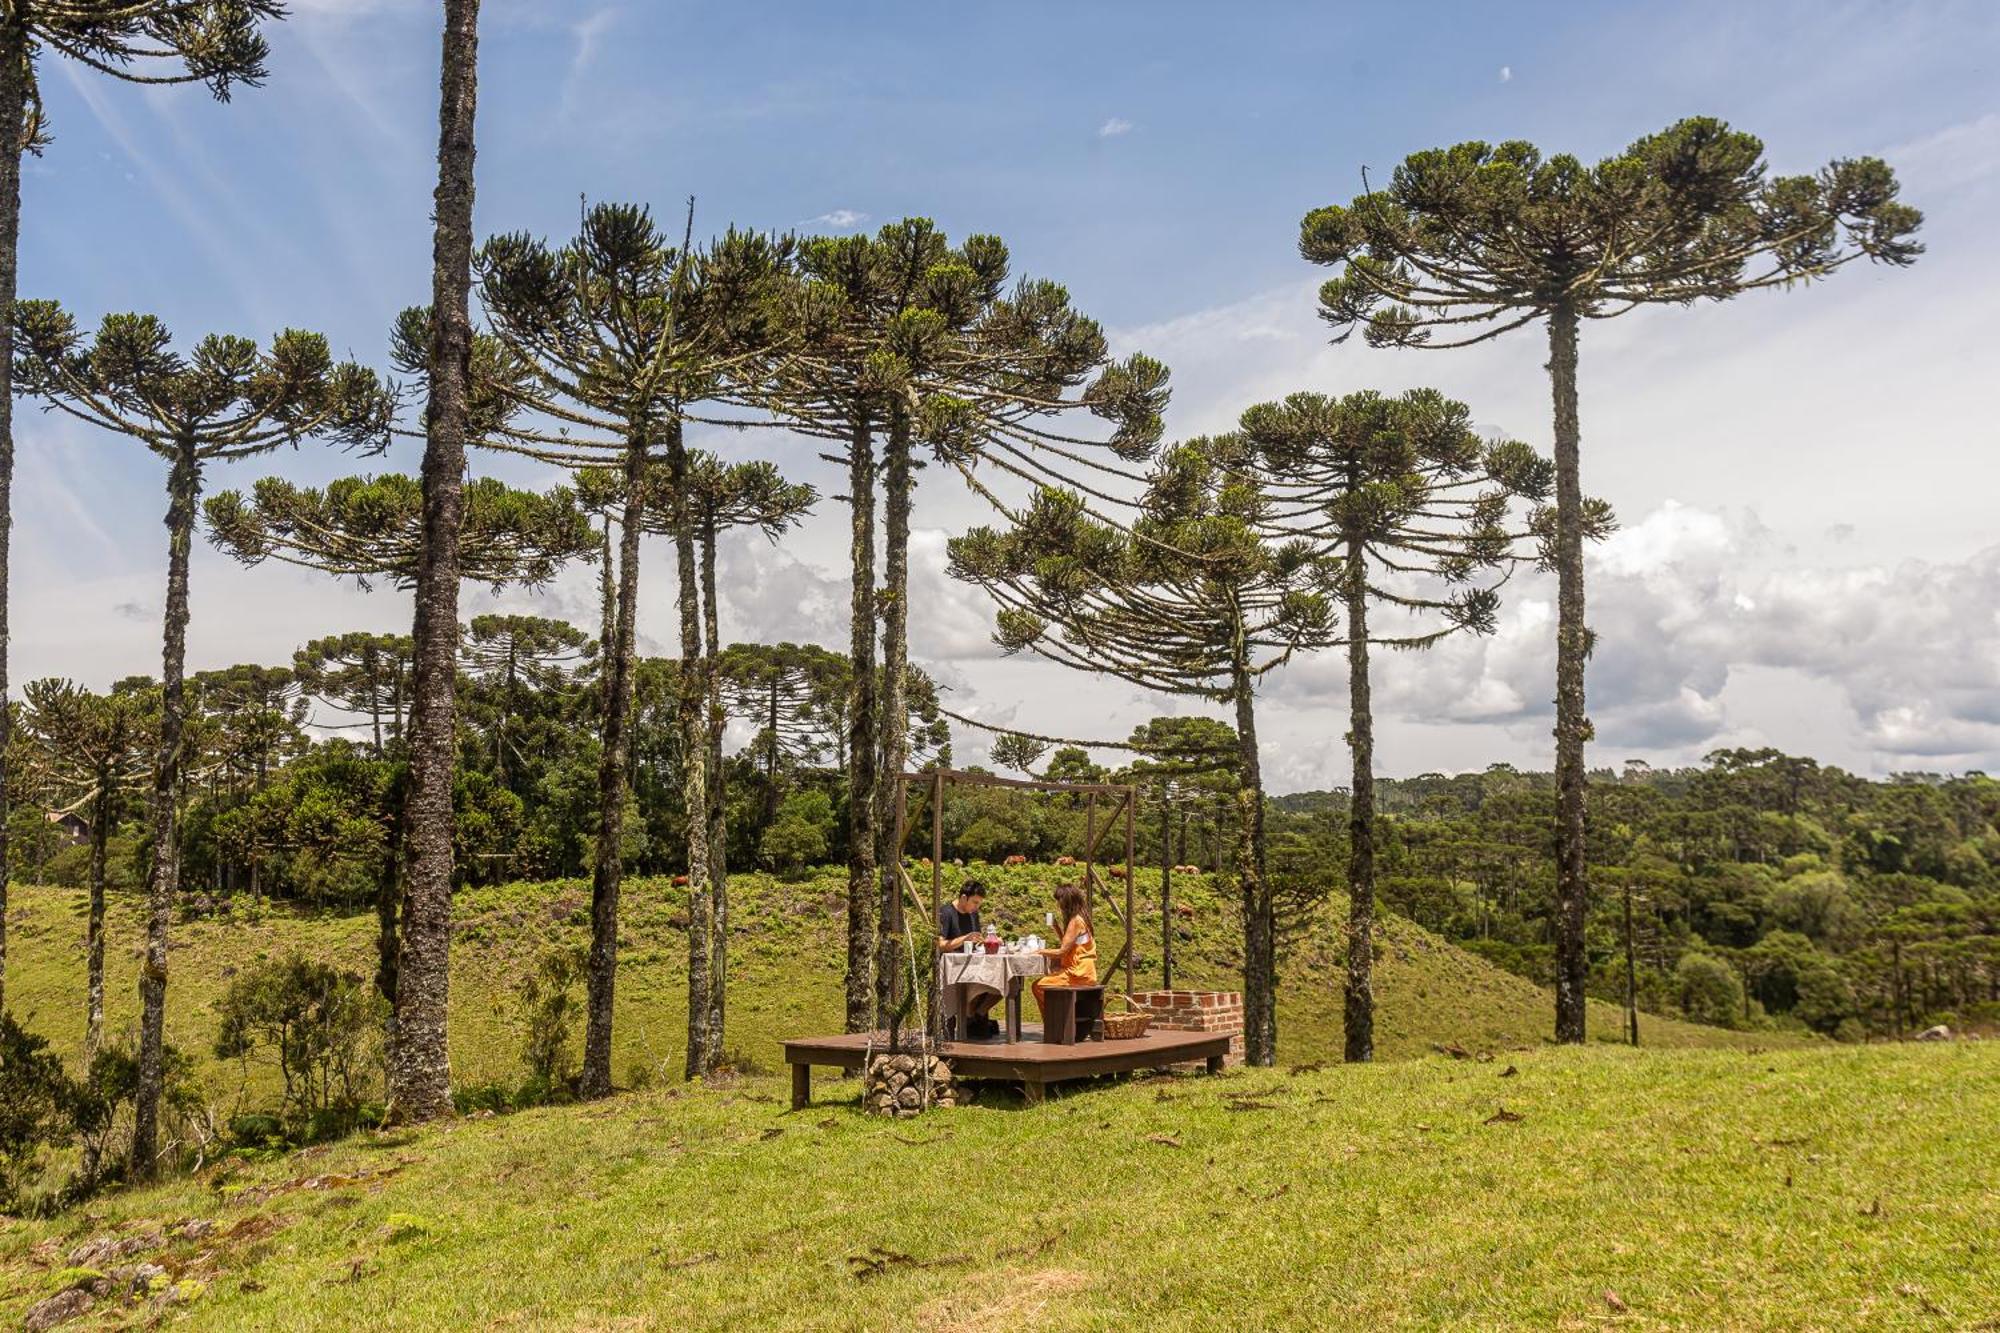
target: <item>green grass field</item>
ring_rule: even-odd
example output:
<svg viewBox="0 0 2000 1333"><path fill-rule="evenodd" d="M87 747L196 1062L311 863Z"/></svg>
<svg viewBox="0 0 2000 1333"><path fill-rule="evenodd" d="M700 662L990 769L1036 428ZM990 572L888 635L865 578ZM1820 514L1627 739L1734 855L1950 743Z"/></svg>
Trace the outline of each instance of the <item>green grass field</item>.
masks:
<svg viewBox="0 0 2000 1333"><path fill-rule="evenodd" d="M1363 1067L1151 1079L1076 1089L1031 1110L1008 1099L892 1124L859 1115L849 1085L825 1081L822 1105L791 1114L775 1076L630 1093L598 1106L542 1110L377 1136L108 1197L53 1223L0 1223L0 1314L8 1319L79 1279L69 1256L90 1241L129 1239L121 1264L155 1263L159 1298L99 1304L76 1327L171 1318L213 1328L1115 1328L1429 1328L1972 1329L2000 1318L2000 1046L1969 1044L1773 1051L1538 1050L1482 1063L1435 1057ZM194 1240L175 1235L194 1219L211 1228Z"/></svg>
<svg viewBox="0 0 2000 1333"><path fill-rule="evenodd" d="M1617 1011L1594 1012L1590 1048L1549 1048L1549 995L1399 920L1387 923L1378 971L1383 1063L1338 1066L1339 903L1292 949L1283 978L1280 1069L1072 1085L1033 1109L1007 1088L984 1089L978 1105L891 1125L859 1114L855 1082L822 1076L813 1109L791 1114L780 1074L751 1072L692 1087L679 1081L684 900L667 882L644 880L626 898L617 1070L654 1084L606 1102L377 1134L254 1161L228 1160L154 1189L109 1194L52 1221L0 1221L0 1319L16 1320L49 1296L150 1263L149 1295L103 1295L67 1329L178 1319L212 1327L844 1328L1397 1327L1978 1328L2000 1318L2000 1046L1978 1043L1849 1048L1644 1019L1645 1049L1619 1047ZM796 884L737 878L730 1040L749 1066L776 1067L781 1037L838 1028L841 903L832 871ZM521 1077L514 982L550 943L582 940L588 895L579 883L471 890L459 902L453 1005L454 1074L461 1085ZM207 1056L216 999L234 968L293 948L367 970L372 919L271 910L259 917L176 926L169 1027L223 1111L268 1099L267 1075ZM17 885L8 996L14 1013L73 1053L82 998L81 899L74 891ZM1183 984L1231 985L1234 913L1217 886L1181 884ZM133 902L117 901L112 917L111 1028L130 1025L138 935ZM995 871L990 910L1015 930L1040 922L1040 871ZM1449 1059L1430 1052L1448 1042L1491 1059ZM1158 939L1158 915L1140 913L1140 939ZM1107 959L1122 935L1100 914ZM1157 954L1140 949L1142 986Z"/></svg>

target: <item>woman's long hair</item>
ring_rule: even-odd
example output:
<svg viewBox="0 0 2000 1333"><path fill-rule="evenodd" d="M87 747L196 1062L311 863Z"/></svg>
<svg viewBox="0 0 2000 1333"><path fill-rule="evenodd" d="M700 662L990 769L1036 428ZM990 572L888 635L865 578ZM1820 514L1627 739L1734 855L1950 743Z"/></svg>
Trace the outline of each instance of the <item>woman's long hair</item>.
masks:
<svg viewBox="0 0 2000 1333"><path fill-rule="evenodd" d="M1078 917L1084 917L1086 929L1090 926L1086 910L1086 899L1084 891L1078 883L1066 882L1057 885L1055 892L1055 899L1061 914L1063 927L1066 931L1071 920Z"/></svg>

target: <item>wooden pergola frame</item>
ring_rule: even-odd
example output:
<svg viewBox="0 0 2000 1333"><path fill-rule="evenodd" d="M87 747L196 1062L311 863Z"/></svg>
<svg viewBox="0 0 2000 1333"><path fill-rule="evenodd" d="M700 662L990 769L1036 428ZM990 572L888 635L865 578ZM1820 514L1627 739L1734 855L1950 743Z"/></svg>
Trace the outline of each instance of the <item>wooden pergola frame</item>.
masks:
<svg viewBox="0 0 2000 1333"><path fill-rule="evenodd" d="M1133 944L1136 937L1133 877L1137 786L1132 784L1051 782L940 768L924 772L906 772L899 775L895 817L896 865L908 898L921 908L922 902L906 864L905 850L909 832L909 799L913 783L929 789L931 835L931 897L929 921L935 921L943 900L943 816L946 788L956 786L982 786L1085 796L1086 823L1083 855L1080 864L1087 911L1094 911L1100 845L1113 829L1123 826L1124 902L1121 914L1113 900L1106 898L1124 926L1124 943L1102 975L1113 975L1123 963L1127 995L1134 990ZM888 925L897 935L903 934L902 894L894 900L895 919ZM891 1015L899 1010L895 987L899 978L891 976L889 992ZM936 964L931 967L932 1015L936 1015ZM1100 825L1100 798L1106 803Z"/></svg>

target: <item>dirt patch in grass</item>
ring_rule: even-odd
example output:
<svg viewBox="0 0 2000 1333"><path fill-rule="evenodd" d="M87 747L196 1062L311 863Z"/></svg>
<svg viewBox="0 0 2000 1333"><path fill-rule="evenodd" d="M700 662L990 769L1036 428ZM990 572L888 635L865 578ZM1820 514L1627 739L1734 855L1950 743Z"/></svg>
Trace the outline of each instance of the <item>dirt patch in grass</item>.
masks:
<svg viewBox="0 0 2000 1333"><path fill-rule="evenodd" d="M1004 1272L991 1279L986 1293L942 1298L918 1310L915 1327L940 1333L984 1333L1001 1330L1011 1330L1051 1321L1060 1311L1063 1299L1092 1285L1090 1274L1070 1269L1050 1268L1037 1270Z"/></svg>

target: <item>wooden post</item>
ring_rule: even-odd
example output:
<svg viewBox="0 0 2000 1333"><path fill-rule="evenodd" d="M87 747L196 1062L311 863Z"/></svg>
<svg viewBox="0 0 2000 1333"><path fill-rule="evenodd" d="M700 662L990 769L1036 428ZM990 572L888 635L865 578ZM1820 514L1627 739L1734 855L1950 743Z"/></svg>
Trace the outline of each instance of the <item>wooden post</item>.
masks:
<svg viewBox="0 0 2000 1333"><path fill-rule="evenodd" d="M926 935L933 938L942 904L942 862L943 840L942 819L944 802L945 774L941 769L933 774L931 797L931 837L932 886L931 923L927 928ZM934 1043L943 1037L942 992L938 977L939 972L933 946L929 983L930 1013L928 1034Z"/></svg>
<svg viewBox="0 0 2000 1333"><path fill-rule="evenodd" d="M1134 870L1136 786L1127 787L1124 814L1125 858L1125 921L1127 937L1125 964L1125 992L1128 996L1134 991L1134 956L1136 952L1137 925L1134 902Z"/></svg>
<svg viewBox="0 0 2000 1333"><path fill-rule="evenodd" d="M1173 864L1172 815L1172 804L1168 786L1163 779L1161 791L1162 807L1161 833L1162 847L1161 851L1162 973L1162 990L1172 990L1172 951L1174 932L1171 885Z"/></svg>
<svg viewBox="0 0 2000 1333"><path fill-rule="evenodd" d="M811 1065L803 1063L796 1063L791 1066L792 1082L791 1106L793 1110L801 1110L810 1106L811 1094Z"/></svg>
<svg viewBox="0 0 2000 1333"><path fill-rule="evenodd" d="M1629 1043L1636 1048L1640 1044L1636 991L1634 952L1634 934L1631 884L1627 883L1624 890L1623 915L1626 974L1626 1006Z"/></svg>
<svg viewBox="0 0 2000 1333"><path fill-rule="evenodd" d="M1096 841L1096 794L1093 790L1087 797L1086 839L1084 849L1083 884L1086 900L1086 916L1091 913L1094 883L1093 865Z"/></svg>
<svg viewBox="0 0 2000 1333"><path fill-rule="evenodd" d="M883 923L888 945L878 959L878 967L888 968L885 990L887 1014L888 1048L892 1053L900 1050L900 1006L898 1000L899 967L897 958L903 919L902 895L900 878L895 891L882 906L887 919ZM896 776L896 795L893 855L894 866L877 867L883 873L899 873L907 830L907 809L908 787L899 772Z"/></svg>

